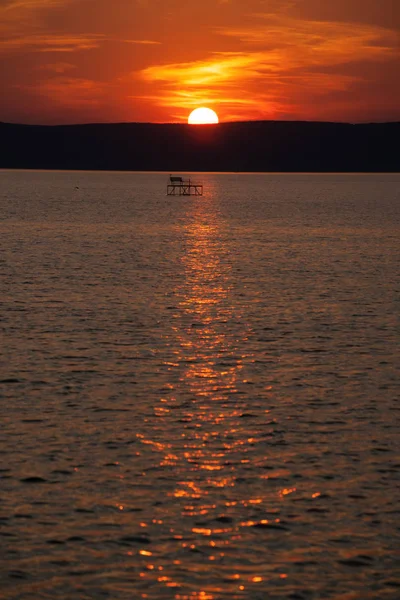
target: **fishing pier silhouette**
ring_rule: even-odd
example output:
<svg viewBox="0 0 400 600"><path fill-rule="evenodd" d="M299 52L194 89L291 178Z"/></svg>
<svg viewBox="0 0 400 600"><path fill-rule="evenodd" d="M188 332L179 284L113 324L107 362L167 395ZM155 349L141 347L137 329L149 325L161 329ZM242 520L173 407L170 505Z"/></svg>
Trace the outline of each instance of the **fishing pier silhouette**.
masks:
<svg viewBox="0 0 400 600"><path fill-rule="evenodd" d="M180 176L174 176L170 175L169 180L167 187L167 195L172 196L203 196L203 185L190 179L185 179Z"/></svg>

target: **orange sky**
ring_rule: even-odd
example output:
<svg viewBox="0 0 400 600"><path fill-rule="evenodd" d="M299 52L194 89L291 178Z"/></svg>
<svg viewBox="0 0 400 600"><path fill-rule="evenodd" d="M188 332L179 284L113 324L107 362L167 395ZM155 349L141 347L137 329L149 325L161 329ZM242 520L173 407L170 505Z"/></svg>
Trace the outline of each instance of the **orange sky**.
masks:
<svg viewBox="0 0 400 600"><path fill-rule="evenodd" d="M400 0L0 0L0 121L49 124L62 123L140 121L151 122L186 122L189 111L200 105L207 105L218 113L221 121L263 119L345 121L356 122L400 120Z"/></svg>

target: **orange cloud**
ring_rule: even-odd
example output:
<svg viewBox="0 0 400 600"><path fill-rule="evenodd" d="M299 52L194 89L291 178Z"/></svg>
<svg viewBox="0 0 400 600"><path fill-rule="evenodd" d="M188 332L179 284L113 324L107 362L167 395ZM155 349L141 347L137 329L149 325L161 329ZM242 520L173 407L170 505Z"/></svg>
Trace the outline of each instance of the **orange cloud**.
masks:
<svg viewBox="0 0 400 600"><path fill-rule="evenodd" d="M5 12L8 12L27 9L32 10L44 8L51 8L51 7L64 5L74 0L11 0L5 4L2 10Z"/></svg>
<svg viewBox="0 0 400 600"><path fill-rule="evenodd" d="M120 40L125 43L144 45L159 45L162 43L161 42L153 40L149 40L145 39L141 40L139 39L135 39L131 40L128 39L124 40Z"/></svg>
<svg viewBox="0 0 400 600"><path fill-rule="evenodd" d="M11 0L0 6L0 33L5 37L14 37L27 35L28 31L35 31L43 25L41 18L46 11L62 7L77 1L78 0Z"/></svg>
<svg viewBox="0 0 400 600"><path fill-rule="evenodd" d="M142 71L143 77L149 81L179 82L179 85L188 86L209 86L217 83L233 81L241 77L245 69L252 69L256 76L255 68L260 64L262 53L245 54L236 52L231 53L219 53L207 61L198 61L190 63L179 63L167 65L161 65L149 67Z"/></svg>
<svg viewBox="0 0 400 600"><path fill-rule="evenodd" d="M64 107L79 107L87 105L96 105L102 100L105 86L101 83L91 80L80 78L56 77L54 79L42 82L40 87L23 85L17 87L47 98L54 104Z"/></svg>
<svg viewBox="0 0 400 600"><path fill-rule="evenodd" d="M397 32L380 27L363 24L324 21L305 20L269 15L255 15L258 24L254 26L245 28L217 28L218 32L223 35L232 37L246 44L278 49L278 58L280 62L284 59L289 61L289 67L344 64L351 61L377 59L382 59L397 55L399 38Z"/></svg>
<svg viewBox="0 0 400 600"><path fill-rule="evenodd" d="M161 106L189 108L206 102L212 106L225 105L230 118L243 114L247 119L253 110L253 116L276 116L283 112L289 113L302 89L320 95L348 90L353 83L361 79L347 72L345 66L353 62L386 60L397 53L397 34L391 30L367 25L303 20L269 15L256 15L255 26L239 28L218 28L216 32L226 37L235 38L235 47L242 47L240 52L214 53L203 61L198 61L151 66L141 71L140 76L148 82L156 82L162 85L157 97L152 100ZM186 113L180 117L186 119Z"/></svg>
<svg viewBox="0 0 400 600"><path fill-rule="evenodd" d="M72 52L99 48L101 44L110 41L120 43L148 45L157 45L161 42L150 40L142 40L116 39L100 34L61 34L36 34L21 36L10 37L0 41L0 51L19 51L28 47L30 51L41 52Z"/></svg>
<svg viewBox="0 0 400 600"><path fill-rule="evenodd" d="M4 40L0 42L0 50L6 51L17 50L24 48L29 47L33 50L40 52L71 52L79 50L84 50L97 48L100 44L105 39L103 35L77 35L61 34L53 35L33 35L22 37L16 37Z"/></svg>
<svg viewBox="0 0 400 600"><path fill-rule="evenodd" d="M44 71L48 71L59 74L64 73L70 70L76 69L76 66L72 64L63 62L59 62L57 63L53 63L42 65L38 67L38 70Z"/></svg>
<svg viewBox="0 0 400 600"><path fill-rule="evenodd" d="M273 93L259 94L257 98L248 90L241 88L242 81L249 77L250 72L253 83L257 78L263 78L263 74L257 70L264 55L257 53L251 54L233 53L219 53L207 61L198 61L191 63L184 63L150 67L142 71L142 77L149 82L163 82L165 86L164 92L150 98L153 102L165 107L173 107L185 109L201 105L224 106L231 111L245 111L247 115L251 110L259 111L261 107L269 112L278 110L277 101ZM179 117L186 120L186 112Z"/></svg>

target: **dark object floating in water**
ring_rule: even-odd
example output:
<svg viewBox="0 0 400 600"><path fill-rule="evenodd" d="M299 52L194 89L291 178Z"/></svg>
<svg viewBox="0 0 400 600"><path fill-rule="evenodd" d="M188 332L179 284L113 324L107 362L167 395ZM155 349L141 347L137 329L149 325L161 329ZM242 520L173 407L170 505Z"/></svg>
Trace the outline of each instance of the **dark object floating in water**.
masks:
<svg viewBox="0 0 400 600"><path fill-rule="evenodd" d="M120 538L120 543L125 544L137 543L144 544L142 543L147 544L151 543L151 541L148 537L138 534L140 535L127 535Z"/></svg>
<svg viewBox="0 0 400 600"><path fill-rule="evenodd" d="M29 578L29 574L23 571L19 570L10 570L8 574L10 578L21 579L25 579Z"/></svg>
<svg viewBox="0 0 400 600"><path fill-rule="evenodd" d="M346 566L353 567L362 567L369 566L373 560L371 557L362 555L359 555L359 556L351 558L338 560L339 563Z"/></svg>
<svg viewBox="0 0 400 600"><path fill-rule="evenodd" d="M233 522L233 518L225 515L218 516L215 520L222 523L231 523Z"/></svg>

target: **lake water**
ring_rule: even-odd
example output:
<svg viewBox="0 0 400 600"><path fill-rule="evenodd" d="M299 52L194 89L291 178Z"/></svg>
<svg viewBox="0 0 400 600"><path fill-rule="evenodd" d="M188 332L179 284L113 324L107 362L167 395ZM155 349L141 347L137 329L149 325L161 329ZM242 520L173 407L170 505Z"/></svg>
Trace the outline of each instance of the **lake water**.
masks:
<svg viewBox="0 0 400 600"><path fill-rule="evenodd" d="M400 175L201 174L203 197L166 197L167 173L0 172L0 274L1 278L0 423L0 597L10 600L254 599L335 600L399 599L400 593L399 315L400 311Z"/></svg>

